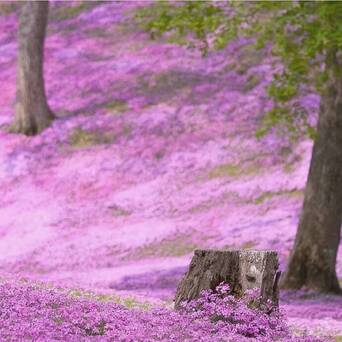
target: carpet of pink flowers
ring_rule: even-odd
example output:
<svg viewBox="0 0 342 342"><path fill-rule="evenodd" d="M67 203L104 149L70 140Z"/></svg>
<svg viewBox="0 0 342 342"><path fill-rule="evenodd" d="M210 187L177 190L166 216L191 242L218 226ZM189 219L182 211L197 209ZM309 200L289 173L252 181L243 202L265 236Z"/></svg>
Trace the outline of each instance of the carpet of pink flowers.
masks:
<svg viewBox="0 0 342 342"><path fill-rule="evenodd" d="M248 302L254 298L252 294L239 301L229 294L229 287L223 284L218 287L216 292L210 291L205 291L200 298L187 304L179 312L164 308L156 308L145 310L128 309L112 302L102 302L81 298L76 299L67 294L60 291L49 289L43 289L33 285L6 283L0 285L1 321L0 332L1 340L18 341L30 340L35 341L82 341L90 339L96 341L171 341L175 342L190 341L216 342L223 341L269 341L273 340L293 342L298 341L311 342L324 340L313 337L292 337L280 313L274 311L270 314L261 312L248 306Z"/></svg>
<svg viewBox="0 0 342 342"><path fill-rule="evenodd" d="M175 313L167 308L154 311L129 310L116 304L71 297L64 293L38 288L12 281L12 276L49 282L67 289L79 287L103 293L141 298L161 307L171 302L178 282L188 265L195 248L239 248L272 249L279 253L281 268L284 269L292 246L302 202L312 143L306 139L294 144L274 134L258 141L254 136L259 120L270 104L264 86L270 81L274 60L266 53L251 52L246 41L240 40L229 45L225 51L213 52L203 59L198 52L170 43L165 39L153 41L135 24L134 13L139 6L148 6L147 2L72 3L52 2L45 51L45 79L49 103L59 118L39 136L31 137L0 132L0 277L6 279L1 286L1 337L18 342L28 332L36 340L60 339L80 341L105 326L106 335L91 338L128 341L147 341L174 335L174 341L184 341L183 332L192 341L219 341L221 332L243 341L244 334L233 330L233 326L210 322L207 318L197 320L189 313ZM320 335L342 335L342 298L301 293L296 295L283 293L281 305L292 331ZM6 127L13 119L15 94L17 18L15 14L0 15L0 126ZM315 116L319 103L318 95L308 94L301 101ZM264 317L253 317L266 332L257 338L267 339L273 332L260 322ZM338 254L337 273L342 278L342 249ZM284 323L278 320L281 332Z"/></svg>

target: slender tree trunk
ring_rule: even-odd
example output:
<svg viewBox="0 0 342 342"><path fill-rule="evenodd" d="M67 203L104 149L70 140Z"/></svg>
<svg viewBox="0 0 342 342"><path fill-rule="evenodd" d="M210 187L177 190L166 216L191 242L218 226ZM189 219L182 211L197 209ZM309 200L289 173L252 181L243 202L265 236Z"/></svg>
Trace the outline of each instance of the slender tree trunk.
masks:
<svg viewBox="0 0 342 342"><path fill-rule="evenodd" d="M287 269L281 283L282 288L289 288L298 289L304 286L320 292L326 292L341 293L335 269L341 231L342 201L342 58L334 51L330 51L327 60L327 70L329 79L326 90L322 97L318 125L317 138L314 144L310 168L305 193L304 203L294 246Z"/></svg>
<svg viewBox="0 0 342 342"><path fill-rule="evenodd" d="M13 124L12 131L29 135L33 135L39 133L45 128L49 126L54 117L52 112L47 103L44 84L43 69L44 53L44 41L48 15L48 1L26 1L22 5L19 23L18 46L17 79L17 87L14 126Z"/></svg>

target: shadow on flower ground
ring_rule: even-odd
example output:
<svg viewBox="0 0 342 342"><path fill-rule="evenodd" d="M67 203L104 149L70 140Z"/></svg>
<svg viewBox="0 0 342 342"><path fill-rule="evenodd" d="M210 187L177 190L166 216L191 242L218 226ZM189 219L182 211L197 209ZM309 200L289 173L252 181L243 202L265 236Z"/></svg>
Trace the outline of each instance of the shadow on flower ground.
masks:
<svg viewBox="0 0 342 342"><path fill-rule="evenodd" d="M211 53L204 59L198 53L160 40L151 42L133 21L134 9L147 4L136 2L105 2L92 5L52 3L46 47L45 75L49 102L60 118L50 127L37 137L27 137L0 132L0 178L1 186L0 209L0 269L2 274L49 282L68 288L79 287L101 292L141 296L153 302L168 303L172 300L177 283L188 264L194 248L242 248L273 249L278 251L283 270L293 242L310 158L311 142L304 140L295 145L272 134L260 141L253 138L258 122L269 103L263 87L269 82L272 59L267 53L256 61L250 60L241 71L238 62L242 50L248 42L238 41L231 44L226 51ZM295 329L317 333L342 335L341 299L331 297L305 298L284 294L282 303L291 324ZM0 18L0 80L2 87L0 98L0 125L6 127L13 118L15 90L16 44L14 33L17 28L17 16L13 13ZM320 98L313 94L309 94L302 100L314 114L317 110ZM342 278L342 255L339 251L337 271Z"/></svg>

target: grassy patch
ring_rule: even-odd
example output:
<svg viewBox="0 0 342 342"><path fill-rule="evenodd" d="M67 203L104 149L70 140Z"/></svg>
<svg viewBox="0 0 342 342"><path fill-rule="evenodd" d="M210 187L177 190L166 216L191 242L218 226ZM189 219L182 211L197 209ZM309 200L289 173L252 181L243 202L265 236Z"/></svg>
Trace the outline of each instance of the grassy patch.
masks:
<svg viewBox="0 0 342 342"><path fill-rule="evenodd" d="M142 302L131 296L123 297L118 295L104 294L99 294L89 291L78 289L74 289L67 292L70 296L78 298L83 298L96 301L103 302L114 302L120 305L122 305L129 309L140 308L138 309L149 310L152 306L148 301Z"/></svg>
<svg viewBox="0 0 342 342"><path fill-rule="evenodd" d="M9 15L18 11L20 4L18 1L1 1L0 4L0 15Z"/></svg>
<svg viewBox="0 0 342 342"><path fill-rule="evenodd" d="M294 170L294 165L293 165L289 163L288 163L284 165L283 169L285 173L292 173Z"/></svg>
<svg viewBox="0 0 342 342"><path fill-rule="evenodd" d="M230 63L225 66L222 70L222 73L225 74L230 72L234 70L236 70L237 66L237 64L233 62L234 63Z"/></svg>
<svg viewBox="0 0 342 342"><path fill-rule="evenodd" d="M126 37L141 31L141 29L139 25L136 20L132 20L128 21L125 21L120 23L116 23L115 26L115 32L121 37ZM130 16L131 14L131 10L127 10L129 11L124 11L125 14L124 15Z"/></svg>
<svg viewBox="0 0 342 342"><path fill-rule="evenodd" d="M90 27L92 28L87 28L83 30L83 33L88 36L93 37L95 37L108 38L113 36L113 33L110 33L102 27Z"/></svg>
<svg viewBox="0 0 342 342"><path fill-rule="evenodd" d="M92 292L84 290L78 289L73 289L69 291L68 290L68 295L72 297L78 298L95 299L95 294Z"/></svg>
<svg viewBox="0 0 342 342"><path fill-rule="evenodd" d="M240 197L238 193L234 192L228 191L216 197L205 200L197 204L190 208L188 212L192 214L194 214L207 211L211 209L211 208L220 207L230 202L232 202L245 205L245 203L244 199Z"/></svg>
<svg viewBox="0 0 342 342"><path fill-rule="evenodd" d="M238 60L239 61L237 65L236 66L236 72L241 75L243 75L247 73L248 69L254 66L261 64L264 58L265 58L265 54L264 51L260 50L256 50L254 46L252 45L248 45L242 48L241 47L241 52L239 53Z"/></svg>
<svg viewBox="0 0 342 342"><path fill-rule="evenodd" d="M251 240L252 241L247 241L242 244L241 247L243 249L250 249L256 246L257 244L256 242Z"/></svg>
<svg viewBox="0 0 342 342"><path fill-rule="evenodd" d="M164 158L164 157L166 153L164 150L160 150L156 152L154 156L157 161L158 159L158 161Z"/></svg>
<svg viewBox="0 0 342 342"><path fill-rule="evenodd" d="M174 70L169 70L171 71L166 71L156 75L154 78L155 83L154 87L158 89L163 89L166 91L171 91L178 88L183 88L197 84L202 78L199 74L193 74L185 72Z"/></svg>
<svg viewBox="0 0 342 342"><path fill-rule="evenodd" d="M166 102L177 96L181 95L183 96L192 89L195 85L201 84L205 80L206 82L209 81L207 76L206 80L201 74L195 72L183 70L167 70L153 76L147 75L149 74L139 76L137 79L138 83L138 89L141 94L149 98L153 104L162 102Z"/></svg>
<svg viewBox="0 0 342 342"><path fill-rule="evenodd" d="M55 317L57 318L53 318L53 322L57 325L61 325L64 321L64 319L59 317Z"/></svg>
<svg viewBox="0 0 342 342"><path fill-rule="evenodd" d="M69 138L69 142L71 146L79 148L83 148L101 144L107 144L112 142L113 138L109 133L105 133L96 131L91 131L85 130L79 127L78 127L74 129Z"/></svg>
<svg viewBox="0 0 342 342"><path fill-rule="evenodd" d="M131 212L119 206L114 204L115 205L111 205L109 208L113 216L127 216L131 215Z"/></svg>
<svg viewBox="0 0 342 342"><path fill-rule="evenodd" d="M257 74L253 74L248 77L243 89L245 93L246 92L251 91L253 89L261 82L261 76Z"/></svg>
<svg viewBox="0 0 342 342"><path fill-rule="evenodd" d="M169 36L166 38L167 43L181 45L186 45L190 42L189 41L186 37L178 34L174 34Z"/></svg>
<svg viewBox="0 0 342 342"><path fill-rule="evenodd" d="M105 108L109 111L114 114L121 114L129 110L129 106L125 100L116 99L106 104Z"/></svg>
<svg viewBox="0 0 342 342"><path fill-rule="evenodd" d="M293 152L291 148L292 147L286 146L284 146L280 148L279 153L280 156L286 158L288 158Z"/></svg>
<svg viewBox="0 0 342 342"><path fill-rule="evenodd" d="M135 298L133 297L127 297L123 298L120 298L120 304L130 309L138 308L144 310L148 310L151 308L151 304L150 304L147 302L142 303Z"/></svg>
<svg viewBox="0 0 342 342"><path fill-rule="evenodd" d="M192 252L193 250L197 248L197 245L190 240L192 239L182 237L178 237L170 240L166 239L156 244L152 244L142 248L141 253L145 256L152 256L156 255L161 256L182 256Z"/></svg>
<svg viewBox="0 0 342 342"><path fill-rule="evenodd" d="M182 235L174 237L170 238L167 238L161 241L148 244L135 249L133 254L129 254L122 258L125 260L134 260L142 258L165 257L171 257L182 256L193 252L195 249L203 247L193 241L190 235Z"/></svg>
<svg viewBox="0 0 342 342"><path fill-rule="evenodd" d="M232 250L236 249L236 246L235 245L227 244L225 245L224 245L219 249L224 250Z"/></svg>
<svg viewBox="0 0 342 342"><path fill-rule="evenodd" d="M295 169L296 164L302 160L302 157L299 155L293 155L291 158L287 157L288 159L285 163L283 167L284 172L289 173L293 172Z"/></svg>
<svg viewBox="0 0 342 342"><path fill-rule="evenodd" d="M244 167L240 165L232 164L223 164L217 166L210 171L208 175L209 179L212 179L224 177L237 177L245 175L255 174L259 171L259 167L257 167L252 165L245 167Z"/></svg>
<svg viewBox="0 0 342 342"><path fill-rule="evenodd" d="M86 2L87 1L83 2L79 2L75 5L74 6L70 6L70 4L65 5L65 4L59 5L51 8L49 16L53 19L58 21L67 20L74 18L75 18L83 12L91 9L97 6L103 2L99 1L95 1L91 2L92 1Z"/></svg>
<svg viewBox="0 0 342 342"><path fill-rule="evenodd" d="M266 201L275 197L283 196L292 197L302 197L303 195L303 191L301 190L296 189L294 190L286 190L275 192L268 191L263 193L251 202L256 205L261 204Z"/></svg>
<svg viewBox="0 0 342 342"><path fill-rule="evenodd" d="M131 134L133 130L133 126L130 124L126 124L123 129L123 134L126 136L132 135Z"/></svg>
<svg viewBox="0 0 342 342"><path fill-rule="evenodd" d="M189 211L192 215L193 214L206 211L210 209L213 205L214 204L210 202L212 201L206 201L192 207Z"/></svg>

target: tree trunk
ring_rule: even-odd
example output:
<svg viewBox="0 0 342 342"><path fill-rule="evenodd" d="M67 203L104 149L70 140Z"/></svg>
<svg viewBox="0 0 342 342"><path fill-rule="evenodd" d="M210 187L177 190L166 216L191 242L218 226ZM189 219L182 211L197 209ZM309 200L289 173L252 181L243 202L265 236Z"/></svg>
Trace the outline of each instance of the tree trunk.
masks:
<svg viewBox="0 0 342 342"><path fill-rule="evenodd" d="M278 299L279 295L278 290L278 257L276 252L268 251L228 250L196 250L189 267L189 270L179 284L177 290L175 300L175 308L179 309L183 301L189 301L198 298L202 290L209 289L214 290L222 282L228 283L231 290L231 294L238 297L242 297L246 290L257 288L260 292L261 301L255 304L261 308L268 300L272 300L274 308L278 306Z"/></svg>
<svg viewBox="0 0 342 342"><path fill-rule="evenodd" d="M44 52L44 41L48 15L48 1L26 1L22 5L19 23L18 46L17 77L17 86L14 124L11 131L32 135L39 133L45 128L49 126L54 116L47 103L44 84L43 70Z"/></svg>
<svg viewBox="0 0 342 342"><path fill-rule="evenodd" d="M281 282L281 287L286 288L298 289L304 286L320 292L341 293L335 269L341 231L342 201L342 58L335 52L330 52L326 62L329 79L326 90L321 99L321 103L317 134L313 149L311 163L306 187L303 207L294 246L287 269Z"/></svg>

